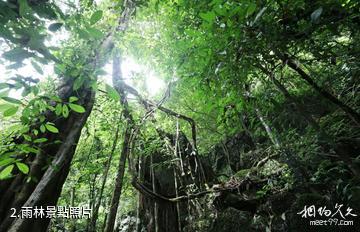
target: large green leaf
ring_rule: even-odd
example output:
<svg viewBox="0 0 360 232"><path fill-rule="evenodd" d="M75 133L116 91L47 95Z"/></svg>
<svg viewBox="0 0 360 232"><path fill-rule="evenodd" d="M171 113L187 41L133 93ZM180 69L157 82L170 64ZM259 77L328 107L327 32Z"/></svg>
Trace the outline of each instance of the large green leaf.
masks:
<svg viewBox="0 0 360 232"><path fill-rule="evenodd" d="M213 23L215 20L216 16L215 12L211 11L203 13L201 13L199 15L200 17L209 23Z"/></svg>
<svg viewBox="0 0 360 232"><path fill-rule="evenodd" d="M0 104L0 112L3 112L12 107L14 106L12 104L8 104L6 103L4 104Z"/></svg>
<svg viewBox="0 0 360 232"><path fill-rule="evenodd" d="M78 29L77 32L80 38L85 39L89 39L90 38L90 34L85 30L81 29Z"/></svg>
<svg viewBox="0 0 360 232"><path fill-rule="evenodd" d="M91 17L90 20L90 24L92 25L99 21L102 17L103 13L103 11L101 10L97 10L99 11L94 12Z"/></svg>
<svg viewBox="0 0 360 232"><path fill-rule="evenodd" d="M55 108L55 113L58 117L59 116L62 114L62 104L60 103L58 103Z"/></svg>
<svg viewBox="0 0 360 232"><path fill-rule="evenodd" d="M18 162L17 164L16 162L16 165L21 172L25 174L28 174L29 170L29 168L26 164Z"/></svg>
<svg viewBox="0 0 360 232"><path fill-rule="evenodd" d="M119 101L120 100L120 96L116 90L112 87L110 85L106 84L106 89L108 96L116 101Z"/></svg>
<svg viewBox="0 0 360 232"><path fill-rule="evenodd" d="M8 102L15 104L20 104L23 103L19 100L14 98L8 97L2 97L0 98Z"/></svg>
<svg viewBox="0 0 360 232"><path fill-rule="evenodd" d="M47 132L46 131L45 125L43 123L40 127L40 131L43 133Z"/></svg>
<svg viewBox="0 0 360 232"><path fill-rule="evenodd" d="M246 14L248 15L246 16L248 16L254 13L256 9L256 4L251 2L252 3L249 3Z"/></svg>
<svg viewBox="0 0 360 232"><path fill-rule="evenodd" d="M26 13L29 13L31 9L28 4L27 0L18 0L19 6L19 12L22 17L24 17L28 14Z"/></svg>
<svg viewBox="0 0 360 232"><path fill-rule="evenodd" d="M74 111L78 113L84 113L86 111L84 107L83 106L71 103L69 103L69 107Z"/></svg>
<svg viewBox="0 0 360 232"><path fill-rule="evenodd" d="M11 107L4 111L3 114L4 117L8 117L13 115L16 114L17 110L18 112L19 107L15 106L11 106Z"/></svg>
<svg viewBox="0 0 360 232"><path fill-rule="evenodd" d="M78 76L80 77L76 77L76 78L73 85L73 90L77 90L83 85L84 81L85 81L83 76Z"/></svg>
<svg viewBox="0 0 360 232"><path fill-rule="evenodd" d="M8 166L0 172L0 180L4 179L9 177L14 167L14 165L9 165L11 166Z"/></svg>
<svg viewBox="0 0 360 232"><path fill-rule="evenodd" d="M88 31L89 35L95 39L99 39L103 37L103 35L102 31L99 30L95 28L90 27L92 28L87 28L87 33Z"/></svg>
<svg viewBox="0 0 360 232"><path fill-rule="evenodd" d="M54 126L48 123L46 124L45 125L46 129L51 132L54 133L59 133L59 130Z"/></svg>
<svg viewBox="0 0 360 232"><path fill-rule="evenodd" d="M28 153L36 153L34 154L38 153L39 150L34 147L32 147L27 144L22 144L22 146L20 148L23 152Z"/></svg>
<svg viewBox="0 0 360 232"><path fill-rule="evenodd" d="M14 162L16 160L14 158L10 158L6 157L6 158L0 160L0 167L2 167L10 164Z"/></svg>

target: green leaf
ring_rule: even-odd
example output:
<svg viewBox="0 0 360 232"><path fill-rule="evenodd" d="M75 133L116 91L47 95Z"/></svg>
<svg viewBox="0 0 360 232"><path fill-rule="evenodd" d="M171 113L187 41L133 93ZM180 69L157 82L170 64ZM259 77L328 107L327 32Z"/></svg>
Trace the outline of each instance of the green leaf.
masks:
<svg viewBox="0 0 360 232"><path fill-rule="evenodd" d="M246 14L248 15L246 16L248 16L254 13L256 9L256 4L254 3L249 3Z"/></svg>
<svg viewBox="0 0 360 232"><path fill-rule="evenodd" d="M81 29L77 29L79 30L77 31L80 38L85 39L89 39L90 37L89 33L85 30Z"/></svg>
<svg viewBox="0 0 360 232"><path fill-rule="evenodd" d="M4 117L8 117L13 115L16 114L17 110L18 112L19 107L15 106L11 106L11 107L4 111L3 114Z"/></svg>
<svg viewBox="0 0 360 232"><path fill-rule="evenodd" d="M75 77L77 77L80 73L82 71L76 68L72 68L74 69L71 69L70 74L70 76Z"/></svg>
<svg viewBox="0 0 360 232"><path fill-rule="evenodd" d="M69 115L69 110L67 106L67 105L64 104L62 107L62 114L64 118L67 118Z"/></svg>
<svg viewBox="0 0 360 232"><path fill-rule="evenodd" d="M2 167L10 164L14 162L16 160L13 158L5 158L6 159L2 159L0 162L0 167Z"/></svg>
<svg viewBox="0 0 360 232"><path fill-rule="evenodd" d="M27 0L18 0L19 6L19 12L22 17L24 17L30 10L30 8L27 2Z"/></svg>
<svg viewBox="0 0 360 232"><path fill-rule="evenodd" d="M35 143L42 143L47 141L49 139L45 138L37 138L39 139L35 139L34 142Z"/></svg>
<svg viewBox="0 0 360 232"><path fill-rule="evenodd" d="M54 70L56 74L61 74L65 72L66 70L66 68L64 64L56 64Z"/></svg>
<svg viewBox="0 0 360 232"><path fill-rule="evenodd" d="M49 105L46 106L49 110L54 111L55 111L55 108L53 106Z"/></svg>
<svg viewBox="0 0 360 232"><path fill-rule="evenodd" d="M24 140L31 142L32 140L31 136L25 134L22 136L26 139Z"/></svg>
<svg viewBox="0 0 360 232"><path fill-rule="evenodd" d="M43 75L44 73L42 69L36 62L32 61L31 62L31 63L34 68L39 74Z"/></svg>
<svg viewBox="0 0 360 232"><path fill-rule="evenodd" d="M59 133L59 130L54 126L48 123L45 125L45 126L47 130L53 133Z"/></svg>
<svg viewBox="0 0 360 232"><path fill-rule="evenodd" d="M87 28L87 31L90 35L92 37L95 39L99 39L103 37L103 33L99 30L95 28Z"/></svg>
<svg viewBox="0 0 360 232"><path fill-rule="evenodd" d="M119 101L120 100L120 96L116 90L112 87L110 85L106 84L106 90L109 97L116 101Z"/></svg>
<svg viewBox="0 0 360 232"><path fill-rule="evenodd" d="M62 100L57 96L51 96L51 100L58 102L62 102Z"/></svg>
<svg viewBox="0 0 360 232"><path fill-rule="evenodd" d="M26 144L26 145L20 147L21 150L26 153L36 153L34 154L38 153L39 150Z"/></svg>
<svg viewBox="0 0 360 232"><path fill-rule="evenodd" d="M79 89L83 84L84 83L84 79L83 76L80 76L76 78L73 84L73 90L75 90L75 91Z"/></svg>
<svg viewBox="0 0 360 232"><path fill-rule="evenodd" d="M15 104L20 104L23 103L19 100L14 98L8 97L2 97L0 98L8 102Z"/></svg>
<svg viewBox="0 0 360 232"><path fill-rule="evenodd" d="M0 104L0 112L4 112L5 111L11 107L13 107L13 105L5 103L6 104Z"/></svg>
<svg viewBox="0 0 360 232"><path fill-rule="evenodd" d="M69 107L68 109L67 105L63 105L62 109L62 113L65 119L66 118L69 116Z"/></svg>
<svg viewBox="0 0 360 232"><path fill-rule="evenodd" d="M55 114L58 116L62 114L62 104L60 103L58 103L55 108Z"/></svg>
<svg viewBox="0 0 360 232"><path fill-rule="evenodd" d="M29 170L29 168L26 164L22 163L16 163L16 165L21 172L25 174L28 174Z"/></svg>
<svg viewBox="0 0 360 232"><path fill-rule="evenodd" d="M43 123L40 127L40 131L43 133L45 133L46 129Z"/></svg>
<svg viewBox="0 0 360 232"><path fill-rule="evenodd" d="M37 96L39 92L39 88L37 86L33 86L32 85L31 90L35 96Z"/></svg>
<svg viewBox="0 0 360 232"><path fill-rule="evenodd" d="M209 23L213 23L215 20L216 16L215 12L211 11L204 13L200 13L199 15L201 18Z"/></svg>
<svg viewBox="0 0 360 232"><path fill-rule="evenodd" d="M93 90L97 91L98 87L97 81L92 81L90 85Z"/></svg>
<svg viewBox="0 0 360 232"><path fill-rule="evenodd" d="M9 165L11 166L8 166L0 172L0 180L4 179L9 177L14 167L14 165Z"/></svg>
<svg viewBox="0 0 360 232"><path fill-rule="evenodd" d="M48 29L53 32L57 31L58 30L62 27L63 23L61 23L57 22L59 23L54 23L50 25L49 25Z"/></svg>
<svg viewBox="0 0 360 232"><path fill-rule="evenodd" d="M226 7L224 7L220 4L216 6L215 5L214 10L218 15L225 16L227 15L227 12Z"/></svg>
<svg viewBox="0 0 360 232"><path fill-rule="evenodd" d="M74 96L71 96L69 99L70 104L71 103L79 100L78 99L78 98Z"/></svg>
<svg viewBox="0 0 360 232"><path fill-rule="evenodd" d="M11 173L14 168L14 167L13 163L12 165L8 166L1 171L0 174L0 180L2 180L10 176Z"/></svg>
<svg viewBox="0 0 360 232"><path fill-rule="evenodd" d="M99 21L102 17L103 15L103 11L101 10L97 10L99 11L94 12L91 17L90 20L90 24L92 25Z"/></svg>
<svg viewBox="0 0 360 232"><path fill-rule="evenodd" d="M69 103L69 107L74 111L78 113L84 113L86 111L84 107L83 106L71 103Z"/></svg>
<svg viewBox="0 0 360 232"><path fill-rule="evenodd" d="M24 116L24 112L20 118L21 122L25 124L31 123L30 122L29 118L30 120L30 118L26 116Z"/></svg>

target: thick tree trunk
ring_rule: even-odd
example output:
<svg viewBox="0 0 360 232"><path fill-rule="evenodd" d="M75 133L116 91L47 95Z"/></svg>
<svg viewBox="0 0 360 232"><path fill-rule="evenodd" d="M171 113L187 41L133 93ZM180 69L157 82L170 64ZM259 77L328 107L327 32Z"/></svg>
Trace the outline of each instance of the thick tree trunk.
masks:
<svg viewBox="0 0 360 232"><path fill-rule="evenodd" d="M24 175L20 174L16 177L5 192L1 199L0 213L1 222L0 231L6 231L12 222L14 218L10 218L10 208L15 208L19 212L21 206L45 206L56 205L57 199L60 194L62 185L68 173L71 160L75 150L82 128L86 121L92 109L94 98L94 93L90 90L85 90L80 91L78 96L80 100L77 104L82 104L86 108L86 112L82 114L72 113L68 118L55 121L53 113L49 112L45 115L49 121L53 121L59 130L59 134L46 134L49 144L57 140L63 141L62 143L53 145L43 146L41 152L34 157L33 160L28 159L26 162L31 162L30 169L30 175L40 181L39 183L32 181L24 183ZM45 231L50 219L36 220L23 219L17 218L14 225L18 232L24 229L28 231L30 227L37 231ZM71 96L77 95L68 89L67 91L60 91L60 96L65 102ZM47 164L47 160L52 157L54 158L53 165L49 166L47 170L42 169ZM57 170L53 169L55 163L57 166ZM53 180L47 179L45 178L53 178ZM86 104L84 99L87 100Z"/></svg>

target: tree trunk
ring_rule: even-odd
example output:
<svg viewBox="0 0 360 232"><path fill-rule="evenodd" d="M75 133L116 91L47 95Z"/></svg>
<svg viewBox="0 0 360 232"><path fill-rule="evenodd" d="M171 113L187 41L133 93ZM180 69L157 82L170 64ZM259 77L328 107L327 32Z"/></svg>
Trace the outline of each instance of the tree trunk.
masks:
<svg viewBox="0 0 360 232"><path fill-rule="evenodd" d="M158 232L159 230L159 217L158 219L159 208L158 204L155 200L154 202L153 213L154 221L153 219L154 224L155 232ZM152 190L155 194L157 192L156 190L155 175L153 159L153 155L151 155L150 158L150 164L151 176Z"/></svg>
<svg viewBox="0 0 360 232"><path fill-rule="evenodd" d="M268 124L266 122L259 109L257 108L255 108L256 113L258 118L262 124L266 131L270 139L275 146L276 148L280 148L280 144L278 140L276 135L272 132L272 130Z"/></svg>
<svg viewBox="0 0 360 232"><path fill-rule="evenodd" d="M129 108L124 89L123 88L121 74L120 66L121 62L120 61L120 57L118 53L115 52L113 62L113 84L115 89L116 89L120 96L121 105L123 106L123 114L125 118L125 127L126 127L124 135L124 140L120 157L115 185L113 193L109 212L105 229L105 232L112 232L114 228L116 217L118 207L122 189L123 180L125 169L126 158L128 157L130 147L132 130L133 130L133 119L130 113Z"/></svg>
<svg viewBox="0 0 360 232"><path fill-rule="evenodd" d="M97 198L97 202L95 203L95 207L94 207L90 225L90 232L95 232L96 230L96 225L98 217L98 214L102 199L105 186L107 180L108 174L110 168L113 155L115 151L118 140L119 134L119 123L116 130L116 132L115 137L110 154L108 159L106 163L106 165L103 176L101 187L99 191L99 194Z"/></svg>
<svg viewBox="0 0 360 232"><path fill-rule="evenodd" d="M130 130L128 127L125 132L123 146L120 157L115 184L109 211L106 225L105 230L105 232L112 232L114 228L116 217L118 207L121 194L125 169L126 158L127 158L129 147L128 147L130 135Z"/></svg>
<svg viewBox="0 0 360 232"><path fill-rule="evenodd" d="M46 134L49 143L59 139L63 143L43 147L42 151L31 161L30 167L30 176L35 177L40 182L31 181L27 183L23 183L24 175L19 174L13 181L2 197L7 198L8 201L1 200L0 212L2 221L1 222L0 231L31 231L30 227L35 231L45 231L50 220L48 219L36 220L16 218L12 227L8 229L13 219L9 215L9 208L15 208L18 212L22 205L32 207L36 205L45 207L55 205L60 194L62 186L67 176L72 158L83 127L91 111L93 104L95 95L93 91L86 89L81 90L83 91L79 91L79 100L78 104L83 104L87 111L82 114L72 113L68 118L56 121L54 121L56 126L59 130L59 134ZM71 96L76 96L71 87L71 91L60 91L60 97L64 100ZM53 157L53 164L46 169L48 170L43 170L49 157ZM49 112L45 115L49 121L52 121L54 117L53 113ZM14 194L10 198L8 194ZM57 170L53 169L56 164ZM83 99L87 100L86 104Z"/></svg>

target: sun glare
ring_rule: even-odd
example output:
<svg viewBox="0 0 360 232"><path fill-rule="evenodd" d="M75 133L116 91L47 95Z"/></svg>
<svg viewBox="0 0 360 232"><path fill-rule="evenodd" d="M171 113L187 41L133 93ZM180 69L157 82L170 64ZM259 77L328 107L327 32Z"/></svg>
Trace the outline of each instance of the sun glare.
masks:
<svg viewBox="0 0 360 232"><path fill-rule="evenodd" d="M141 91L139 84L139 82L145 84L145 88L146 94L151 95L149 96L154 96L160 93L164 89L165 85L164 81L158 77L154 70L149 69L149 68L139 64L130 58L126 58L122 61L121 68L122 74L124 79L127 84ZM108 74L104 76L104 80L107 84L112 85L112 79L111 75L112 71L112 64L110 63L103 68Z"/></svg>
<svg viewBox="0 0 360 232"><path fill-rule="evenodd" d="M144 66L137 63L131 58L125 58L122 63L121 66L122 73L126 83L140 91L145 91L145 95L154 96L160 93L164 89L165 85L164 81L152 70ZM39 74L30 63L31 62L25 61L24 66L15 71L6 69L4 64L0 64L0 73L2 74L0 77L0 82L5 82L7 78L12 76L17 73L24 76L31 77L35 79L43 80L47 77L54 75L54 71L51 64L42 66L43 74ZM112 72L112 64L108 63L103 69L108 73L101 78L108 84L112 86L112 80L111 76ZM8 96L15 98L21 98L21 94L22 90L11 90ZM140 87L139 83L143 83ZM145 90L141 87L141 86L145 87Z"/></svg>

